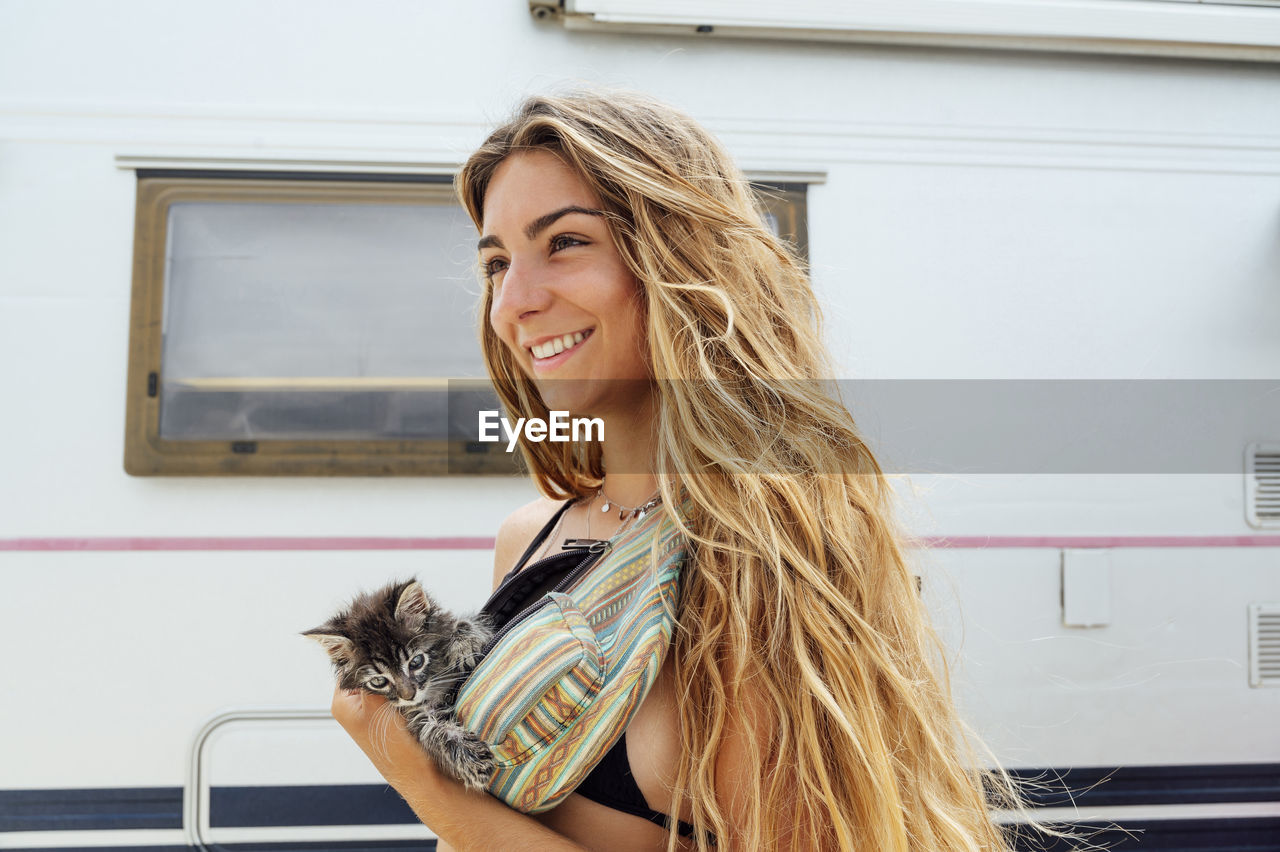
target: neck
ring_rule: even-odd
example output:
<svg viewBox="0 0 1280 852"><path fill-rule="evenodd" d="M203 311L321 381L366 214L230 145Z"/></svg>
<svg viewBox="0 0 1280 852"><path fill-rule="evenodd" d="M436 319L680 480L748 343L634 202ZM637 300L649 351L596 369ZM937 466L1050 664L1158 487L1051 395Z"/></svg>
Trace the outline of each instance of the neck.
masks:
<svg viewBox="0 0 1280 852"><path fill-rule="evenodd" d="M653 400L648 400L645 404L623 416L615 416L606 419L602 452L603 465L606 473L603 489L609 501L628 507L638 506L648 501L658 489L658 479L655 472L656 462L656 421Z"/></svg>

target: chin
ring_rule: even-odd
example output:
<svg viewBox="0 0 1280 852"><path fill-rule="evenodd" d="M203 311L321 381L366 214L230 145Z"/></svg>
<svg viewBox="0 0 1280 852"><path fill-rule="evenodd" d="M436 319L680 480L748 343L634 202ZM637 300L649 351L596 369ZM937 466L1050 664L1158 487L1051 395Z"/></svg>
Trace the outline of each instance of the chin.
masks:
<svg viewBox="0 0 1280 852"><path fill-rule="evenodd" d="M548 410L567 411L573 416L588 416L586 409L591 408L590 401L582 391L589 386L592 380L581 379L535 378L532 380Z"/></svg>

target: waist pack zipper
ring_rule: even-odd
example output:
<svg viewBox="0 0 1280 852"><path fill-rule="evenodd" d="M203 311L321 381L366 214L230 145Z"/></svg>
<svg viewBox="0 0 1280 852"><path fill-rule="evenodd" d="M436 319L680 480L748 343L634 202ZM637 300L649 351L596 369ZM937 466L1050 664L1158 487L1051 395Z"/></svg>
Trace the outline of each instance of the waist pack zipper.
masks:
<svg viewBox="0 0 1280 852"><path fill-rule="evenodd" d="M586 550L587 555L557 583L551 591L562 592L568 588L597 561L597 557L611 547L611 543L603 540L575 539L566 541L565 548ZM499 631L491 639L483 649L481 656L486 656L499 641L520 623L532 615L548 602L545 595L515 616Z"/></svg>
<svg viewBox="0 0 1280 852"><path fill-rule="evenodd" d="M608 540L584 539L567 539L562 546L565 549L586 549L591 553L599 553L611 546Z"/></svg>

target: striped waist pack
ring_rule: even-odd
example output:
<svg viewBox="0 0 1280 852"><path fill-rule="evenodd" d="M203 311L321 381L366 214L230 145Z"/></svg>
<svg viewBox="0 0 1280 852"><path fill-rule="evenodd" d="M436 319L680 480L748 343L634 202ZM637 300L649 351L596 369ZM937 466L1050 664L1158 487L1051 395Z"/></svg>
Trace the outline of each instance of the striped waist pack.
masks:
<svg viewBox="0 0 1280 852"><path fill-rule="evenodd" d="M660 671L674 630L680 572L686 558L686 541L670 518L664 504L609 541L578 540L579 546L546 558L506 577L482 609L497 630L481 661L459 689L454 709L458 721L492 747L496 766L488 791L522 813L540 813L555 807L573 791L622 735ZM686 519L690 503L687 498L677 510Z"/></svg>

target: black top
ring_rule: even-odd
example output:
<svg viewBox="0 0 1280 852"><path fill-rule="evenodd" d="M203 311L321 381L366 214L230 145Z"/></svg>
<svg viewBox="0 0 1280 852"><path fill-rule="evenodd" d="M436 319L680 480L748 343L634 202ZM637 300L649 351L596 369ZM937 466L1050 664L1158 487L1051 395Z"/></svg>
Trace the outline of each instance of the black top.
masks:
<svg viewBox="0 0 1280 852"><path fill-rule="evenodd" d="M654 810L649 807L631 772L626 750L625 730L617 741L574 791L607 807L644 818L666 828L671 819L668 815ZM516 566L503 580L504 585L521 570L525 563L552 531L564 513L575 501L567 501L545 525L521 557ZM528 585L528 594L516 611L537 600L558 581L560 572L552 571L552 577L539 577ZM567 552L550 555L524 570L531 572L531 580L558 561L563 563L568 555L580 561L582 555ZM683 836L693 836L694 826L681 820L676 820L678 832Z"/></svg>

